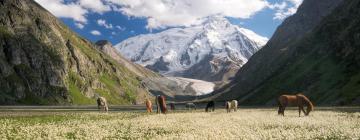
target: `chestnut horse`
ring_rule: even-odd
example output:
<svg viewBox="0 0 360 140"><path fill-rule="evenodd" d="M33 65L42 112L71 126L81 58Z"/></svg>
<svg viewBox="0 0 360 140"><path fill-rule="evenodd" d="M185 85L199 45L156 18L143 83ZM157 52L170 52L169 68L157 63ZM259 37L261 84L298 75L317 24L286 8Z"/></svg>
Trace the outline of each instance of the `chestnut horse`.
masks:
<svg viewBox="0 0 360 140"><path fill-rule="evenodd" d="M314 107L310 100L305 96L302 94L298 94L294 95L282 95L278 98L278 102L279 106L278 113L279 115L283 115L284 117L284 112L286 107L289 106L298 106L299 116L299 118L302 110L306 117L307 116L309 115L310 111L312 111ZM307 107L306 111L304 110L304 106L308 106Z"/></svg>
<svg viewBox="0 0 360 140"><path fill-rule="evenodd" d="M147 98L145 103L146 103L147 112L150 113L152 112L152 102L148 99Z"/></svg>
<svg viewBox="0 0 360 140"><path fill-rule="evenodd" d="M165 96L159 95L156 97L157 113L162 113L166 114L167 108L166 107L166 103Z"/></svg>
<svg viewBox="0 0 360 140"><path fill-rule="evenodd" d="M98 97L97 102L98 108L100 111L103 110L106 112L108 112L108 105L106 99L103 97Z"/></svg>
<svg viewBox="0 0 360 140"><path fill-rule="evenodd" d="M209 112L210 111L210 112L213 111L214 113L215 109L215 102L213 101L209 101L206 106L205 111L205 112ZM210 107L210 110L209 109Z"/></svg>

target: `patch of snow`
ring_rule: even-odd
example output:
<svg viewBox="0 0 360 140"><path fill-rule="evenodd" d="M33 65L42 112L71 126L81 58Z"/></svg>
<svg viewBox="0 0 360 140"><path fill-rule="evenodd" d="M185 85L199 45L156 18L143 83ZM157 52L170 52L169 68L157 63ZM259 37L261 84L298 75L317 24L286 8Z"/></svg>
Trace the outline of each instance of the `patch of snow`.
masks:
<svg viewBox="0 0 360 140"><path fill-rule="evenodd" d="M259 46L263 46L267 44L265 43L267 43L269 39L266 37L261 36L250 30L245 28L239 28L239 31L249 38L249 39L254 41L258 43Z"/></svg>
<svg viewBox="0 0 360 140"><path fill-rule="evenodd" d="M195 96L205 95L210 93L214 91L215 84L214 83L201 80L193 79L178 77L166 77L168 78L175 81L178 81L178 84L182 86L184 88L190 84L191 84L191 87L195 90L197 95Z"/></svg>

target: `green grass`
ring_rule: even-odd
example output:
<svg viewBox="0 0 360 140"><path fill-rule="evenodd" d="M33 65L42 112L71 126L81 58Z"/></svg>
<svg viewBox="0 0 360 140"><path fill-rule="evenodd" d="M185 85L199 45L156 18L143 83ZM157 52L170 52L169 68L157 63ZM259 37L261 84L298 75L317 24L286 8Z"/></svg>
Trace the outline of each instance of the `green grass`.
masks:
<svg viewBox="0 0 360 140"><path fill-rule="evenodd" d="M69 85L69 93L71 98L72 104L77 105L95 104L96 104L96 99L92 99L87 97L81 93L80 89L75 85L75 83L70 82Z"/></svg>
<svg viewBox="0 0 360 140"><path fill-rule="evenodd" d="M131 94L135 94L133 93L129 93L128 89L125 87L128 87L128 85L123 85L128 83L122 83L122 84L118 82L120 80L114 79L114 77L107 74L104 74L99 78L101 82L105 84L107 90L101 89L96 89L96 92L100 94L102 96L106 97L106 98L110 104L128 104L132 102L124 95Z"/></svg>
<svg viewBox="0 0 360 140"><path fill-rule="evenodd" d="M102 67L97 67L96 70L89 69L88 73L85 74L85 80L81 80L81 78L72 72L70 78L73 82L74 85L69 86L71 92L71 96L76 96L75 100L79 100L82 94L80 89L88 85L91 79L95 80L96 79L105 85L104 89L99 88L93 90L98 94L106 98L110 104L130 104L136 98L135 94L138 88L139 83L136 79L135 74L130 71L107 55L99 51L92 47L90 43L80 38L76 35L66 29L61 33L69 39L74 48L78 50L83 53L86 57L96 65ZM79 103L88 103L82 101Z"/></svg>
<svg viewBox="0 0 360 140"><path fill-rule="evenodd" d="M87 97L82 93L80 89L85 84L83 80L81 80L81 78L73 72L70 72L67 80L68 88L68 92L70 95L70 99L71 97L72 104L79 105L92 104L96 104L96 99L92 99Z"/></svg>

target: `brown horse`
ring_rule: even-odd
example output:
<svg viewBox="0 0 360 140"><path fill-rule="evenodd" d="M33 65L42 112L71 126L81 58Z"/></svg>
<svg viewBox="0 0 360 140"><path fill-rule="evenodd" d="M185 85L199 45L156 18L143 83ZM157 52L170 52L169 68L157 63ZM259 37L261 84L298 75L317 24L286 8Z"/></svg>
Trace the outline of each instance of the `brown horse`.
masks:
<svg viewBox="0 0 360 140"><path fill-rule="evenodd" d="M147 112L150 113L152 112L152 102L148 99L146 99L146 104Z"/></svg>
<svg viewBox="0 0 360 140"><path fill-rule="evenodd" d="M175 110L175 103L170 103L170 110Z"/></svg>
<svg viewBox="0 0 360 140"><path fill-rule="evenodd" d="M310 100L305 96L302 94L298 94L294 95L281 95L278 99L279 108L278 112L279 116L281 113L284 117L284 112L286 107L289 106L298 106L299 114L299 118L302 110L306 117L307 116L309 115L310 111L312 111L314 107ZM308 106L307 107L306 111L304 110L304 106Z"/></svg>
<svg viewBox="0 0 360 140"><path fill-rule="evenodd" d="M156 97L157 111L157 113L162 113L166 114L167 108L166 107L166 103L165 96L159 95Z"/></svg>

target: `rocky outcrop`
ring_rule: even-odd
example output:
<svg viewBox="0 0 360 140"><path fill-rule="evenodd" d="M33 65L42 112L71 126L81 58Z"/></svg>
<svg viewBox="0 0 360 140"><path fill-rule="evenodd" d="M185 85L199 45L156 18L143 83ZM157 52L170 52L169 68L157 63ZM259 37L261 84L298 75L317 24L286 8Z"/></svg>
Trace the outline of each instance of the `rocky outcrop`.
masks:
<svg viewBox="0 0 360 140"><path fill-rule="evenodd" d="M297 13L285 20L265 47L256 53L241 69L237 74L236 79L225 88L218 91L219 95L218 100L224 100L232 98L240 99L241 103L246 104L256 104L260 105L269 104L276 104L276 99L280 94L289 93L302 92L308 96L317 104L352 104L360 95L358 83L359 79L359 72L355 70L359 68L359 50L358 46L359 30L359 1L325 0L304 0Z"/></svg>
<svg viewBox="0 0 360 140"><path fill-rule="evenodd" d="M94 44L80 37L42 7L32 0L1 0L0 7L0 94L0 104L95 104L95 96L103 96L107 98L110 104L127 104L140 101L149 94L141 85L141 81L137 80L138 75L123 64L119 63L108 55L96 49Z"/></svg>

